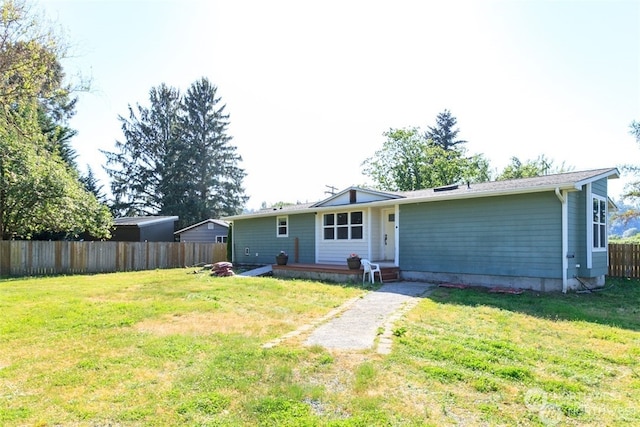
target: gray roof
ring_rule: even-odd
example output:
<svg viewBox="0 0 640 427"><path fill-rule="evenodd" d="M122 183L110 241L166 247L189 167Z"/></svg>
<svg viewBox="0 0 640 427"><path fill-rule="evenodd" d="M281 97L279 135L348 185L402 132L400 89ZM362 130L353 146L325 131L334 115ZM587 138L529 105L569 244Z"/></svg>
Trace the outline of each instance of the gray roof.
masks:
<svg viewBox="0 0 640 427"><path fill-rule="evenodd" d="M493 193L524 193L552 190L556 188L563 189L577 189L586 183L605 178L619 178L619 172L614 168L608 168L583 171L571 172L527 178L514 179L508 180L466 184L460 184L449 190L442 187L434 189L426 189L400 193L407 198L430 198L448 196L476 195L479 197Z"/></svg>
<svg viewBox="0 0 640 427"><path fill-rule="evenodd" d="M619 171L615 168L605 168L582 171L571 172L527 178L476 183L467 183L406 192L386 192L392 199L361 203L361 205L389 205L454 199L486 197L500 195L517 194L559 190L578 190L585 184L605 178L619 178ZM225 218L229 220L265 216L269 216L291 214L321 210L324 201L286 206L276 209L269 209ZM333 205L326 208L335 210L338 206ZM342 192L352 189L359 189L356 187L350 187Z"/></svg>
<svg viewBox="0 0 640 427"><path fill-rule="evenodd" d="M225 221L224 220L212 219L208 219L198 223L188 226L173 233L176 234L180 234L184 232L204 224L207 223L213 223L218 225L222 227L228 228L229 224Z"/></svg>
<svg viewBox="0 0 640 427"><path fill-rule="evenodd" d="M134 226L143 227L157 223L168 221L176 221L180 218L177 216L141 216L137 217L126 217L114 218L114 225L119 226Z"/></svg>

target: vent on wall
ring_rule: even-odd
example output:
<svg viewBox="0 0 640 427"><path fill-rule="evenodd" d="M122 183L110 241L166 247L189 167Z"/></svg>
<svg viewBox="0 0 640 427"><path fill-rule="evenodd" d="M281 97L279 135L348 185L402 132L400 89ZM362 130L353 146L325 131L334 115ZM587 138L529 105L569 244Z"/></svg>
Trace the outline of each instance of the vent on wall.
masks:
<svg viewBox="0 0 640 427"><path fill-rule="evenodd" d="M357 201L356 192L357 194L356 190L352 189L351 189L349 193L350 203L356 203Z"/></svg>

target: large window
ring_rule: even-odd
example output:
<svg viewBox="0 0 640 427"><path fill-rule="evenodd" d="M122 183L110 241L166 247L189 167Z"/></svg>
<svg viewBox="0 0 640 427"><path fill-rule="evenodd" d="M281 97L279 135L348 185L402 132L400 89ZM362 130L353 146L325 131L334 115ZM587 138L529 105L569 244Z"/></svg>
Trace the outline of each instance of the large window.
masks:
<svg viewBox="0 0 640 427"><path fill-rule="evenodd" d="M277 237L287 237L288 235L288 217L286 216L278 216L277 219Z"/></svg>
<svg viewBox="0 0 640 427"><path fill-rule="evenodd" d="M593 249L606 249L607 231L606 220L607 222L607 206L606 201L603 197L593 196Z"/></svg>
<svg viewBox="0 0 640 427"><path fill-rule="evenodd" d="M351 212L324 214L323 219L323 236L324 240L336 240L363 239L363 211L356 211Z"/></svg>

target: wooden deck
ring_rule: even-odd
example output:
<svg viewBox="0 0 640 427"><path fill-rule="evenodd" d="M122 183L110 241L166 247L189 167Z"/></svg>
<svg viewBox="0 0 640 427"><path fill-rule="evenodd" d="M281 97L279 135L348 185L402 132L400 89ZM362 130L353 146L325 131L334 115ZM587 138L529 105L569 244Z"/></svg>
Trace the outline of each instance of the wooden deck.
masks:
<svg viewBox="0 0 640 427"><path fill-rule="evenodd" d="M342 265L334 264L314 264L290 263L286 265L272 265L273 276L282 277L323 280L330 280L338 282L361 282L363 272L362 268L358 270L349 269L346 264ZM386 265L380 263L382 274L383 282L391 282L399 280L400 276L399 268L391 265ZM379 280L376 274L376 282Z"/></svg>

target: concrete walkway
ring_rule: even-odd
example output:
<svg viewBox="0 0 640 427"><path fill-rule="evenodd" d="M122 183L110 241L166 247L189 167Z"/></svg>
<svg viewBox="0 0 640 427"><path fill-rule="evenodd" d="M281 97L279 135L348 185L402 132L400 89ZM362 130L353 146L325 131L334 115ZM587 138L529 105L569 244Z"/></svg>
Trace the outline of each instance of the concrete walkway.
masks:
<svg viewBox="0 0 640 427"><path fill-rule="evenodd" d="M358 350L373 349L376 337L380 336L377 351L384 354L388 354L391 348L393 325L404 313L414 307L418 302L420 297L431 291L436 286L431 284L415 282L396 282L383 285L380 289L370 292L363 297L350 300L324 318L319 320L318 324L307 325L279 339L266 344L265 348L272 347L283 340L315 328L304 342L305 346L318 345L326 348L344 350Z"/></svg>

